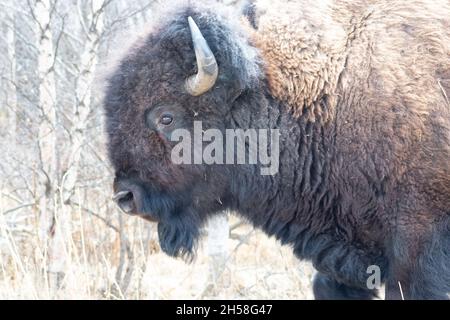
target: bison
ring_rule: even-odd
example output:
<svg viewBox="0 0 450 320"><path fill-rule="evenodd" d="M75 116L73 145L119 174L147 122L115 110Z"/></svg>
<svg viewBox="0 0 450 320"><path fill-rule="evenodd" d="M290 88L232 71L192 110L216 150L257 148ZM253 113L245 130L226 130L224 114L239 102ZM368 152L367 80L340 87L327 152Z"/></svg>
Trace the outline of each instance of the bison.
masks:
<svg viewBox="0 0 450 320"><path fill-rule="evenodd" d="M215 5L183 3L174 4L127 50L108 78L104 100L109 156L115 171L114 198L123 211L157 223L161 249L171 256L189 257L194 254L201 227L209 217L226 209L233 210L267 234L292 247L297 258L310 260L318 271L312 288L317 299L373 299L378 293L367 286L369 266L377 267L388 299L447 299L450 285L450 4L447 0L307 1L306 0L250 3L243 12ZM192 132L196 121L221 132L230 129L279 129L279 171L273 175L260 175L260 164L174 164L170 156L175 143L170 137L178 128Z"/></svg>

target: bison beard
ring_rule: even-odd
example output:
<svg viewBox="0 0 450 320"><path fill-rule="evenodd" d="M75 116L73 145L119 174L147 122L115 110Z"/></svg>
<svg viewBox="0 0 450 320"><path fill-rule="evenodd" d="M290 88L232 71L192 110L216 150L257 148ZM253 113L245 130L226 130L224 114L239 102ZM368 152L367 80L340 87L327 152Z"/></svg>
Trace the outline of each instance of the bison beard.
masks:
<svg viewBox="0 0 450 320"><path fill-rule="evenodd" d="M181 257L189 260L193 257L193 253L195 248L195 244L198 237L198 228L194 225L189 225L179 219L174 219L166 223L158 223L158 233L161 249L167 254L174 257Z"/></svg>
<svg viewBox="0 0 450 320"><path fill-rule="evenodd" d="M147 194L143 202L143 207L140 212L143 218L150 219L158 222L158 233L161 249L167 254L174 257L181 257L187 260L192 259L195 249L195 245L199 235L199 225L201 225L201 221L198 215L185 204L177 206L176 202L181 203L185 203L180 196L170 196L164 193L154 191L150 192L146 189Z"/></svg>
<svg viewBox="0 0 450 320"><path fill-rule="evenodd" d="M450 165L450 111L447 98L450 94L450 27L448 2L437 0L399 1L377 1L368 13L354 1L333 2L336 6L345 5L335 15L342 15L335 21L329 10L321 10L325 2L299 0L286 2L290 9L271 10L277 17L268 18L250 9L251 25L231 16L222 17L219 10L181 6L166 16L147 37L132 47L110 78L105 99L109 154L118 178L118 191L132 191L135 209L133 213L158 223L158 232L162 250L171 256L192 257L201 228L208 217L224 209L234 210L255 226L289 246L300 259L310 260L319 272L314 282L315 298L338 299L344 298L371 299L377 294L367 288L367 268L372 265L379 266L388 299L400 299L399 282L405 298L445 299L450 289ZM260 176L258 166L175 166L170 160L170 142L165 138L178 127L192 131L194 121L202 121L208 128L227 129L280 129L280 167L277 176ZM199 74L188 21L189 15L197 23L217 61L219 73L205 82L191 76ZM172 116L173 124L165 126L158 122L157 114L160 109ZM291 25L299 21L305 22L294 32ZM347 31L345 21L353 21L358 21ZM197 79L190 84L186 90L186 79ZM419 54L411 47L424 49ZM390 8L387 14L382 4Z"/></svg>

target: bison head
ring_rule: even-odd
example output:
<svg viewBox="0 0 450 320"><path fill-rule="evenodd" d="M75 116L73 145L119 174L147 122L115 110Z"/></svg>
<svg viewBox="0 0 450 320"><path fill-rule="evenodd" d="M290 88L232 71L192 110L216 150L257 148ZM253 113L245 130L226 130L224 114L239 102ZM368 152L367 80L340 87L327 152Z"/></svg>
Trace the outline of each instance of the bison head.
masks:
<svg viewBox="0 0 450 320"><path fill-rule="evenodd" d="M195 121L202 121L203 128L214 128L224 132L226 128L249 126L245 116L235 116L255 112L256 105L247 103L249 93L260 85L260 69L256 51L248 42L241 30L239 18L226 13L217 13L218 9L200 8L185 6L172 11L164 16L147 34L129 49L109 78L104 104L105 105L109 155L115 170L114 198L123 211L158 223L158 231L162 250L173 256L183 256L192 253L201 226L209 215L231 206L236 178L239 174L237 166L218 165L174 164L171 159L171 151L174 145L170 138L175 129L186 129L192 133Z"/></svg>

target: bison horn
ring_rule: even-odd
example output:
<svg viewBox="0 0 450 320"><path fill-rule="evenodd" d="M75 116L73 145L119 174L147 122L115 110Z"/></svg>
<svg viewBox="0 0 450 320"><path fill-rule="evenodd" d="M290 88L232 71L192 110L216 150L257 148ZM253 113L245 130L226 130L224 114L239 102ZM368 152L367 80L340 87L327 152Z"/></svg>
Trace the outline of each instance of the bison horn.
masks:
<svg viewBox="0 0 450 320"><path fill-rule="evenodd" d="M218 75L218 67L217 62L213 53L194 20L188 16L188 20L197 61L198 73L190 77L186 80L185 87L188 93L194 96L198 96L203 94L212 88L216 82Z"/></svg>

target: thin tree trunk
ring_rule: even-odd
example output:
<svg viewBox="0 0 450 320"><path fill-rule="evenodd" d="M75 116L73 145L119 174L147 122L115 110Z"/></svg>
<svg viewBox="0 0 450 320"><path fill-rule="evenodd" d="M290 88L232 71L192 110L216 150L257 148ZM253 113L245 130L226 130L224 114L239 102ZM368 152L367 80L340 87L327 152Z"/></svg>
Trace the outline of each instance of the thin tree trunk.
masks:
<svg viewBox="0 0 450 320"><path fill-rule="evenodd" d="M60 248L62 235L55 227L58 220L56 209L56 187L58 182L57 175L56 129L57 125L56 100L56 89L54 65L55 57L52 32L50 27L51 13L54 4L49 0L38 0L31 9L38 32L37 36L39 93L39 105L41 112L41 122L39 126L38 143L41 166L40 184L44 189L39 202L40 208L40 234L42 241L46 244L48 259L47 271L56 275L56 281L52 281L52 286L58 285L59 274L63 268L63 248Z"/></svg>
<svg viewBox="0 0 450 320"><path fill-rule="evenodd" d="M228 223L228 211L211 218L208 222L207 228L208 232L207 245L207 250L209 258L209 284L203 295L205 296L210 295L216 295L217 288L222 286L219 286L221 276L223 273L228 255L229 224Z"/></svg>
<svg viewBox="0 0 450 320"><path fill-rule="evenodd" d="M104 12L105 0L91 0L91 10L86 17L79 17L80 21L83 25L85 32L86 39L84 47L81 52L76 81L75 94L75 104L71 115L72 123L69 131L70 135L70 143L66 147L69 153L68 159L67 168L61 182L62 190L62 204L60 214L60 224L56 226L56 230L63 230L67 233L70 229L69 227L72 208L70 204L70 200L74 193L78 177L81 153L86 140L88 120L92 110L91 94L95 71L98 60L98 52L100 41L104 26ZM58 266L63 266L67 258L62 251L58 251ZM62 238L54 239L62 242L56 246L59 250L64 249L64 242ZM88 25L84 25L84 21L88 21ZM57 271L63 272L64 268Z"/></svg>
<svg viewBox="0 0 450 320"><path fill-rule="evenodd" d="M15 40L15 19L14 13L10 13L5 10L4 15L5 26L4 24L4 32L6 44L7 65L6 76L9 78L5 81L2 81L5 85L4 89L6 94L5 99L8 112L8 130L10 137L10 142L12 142L9 146L12 150L10 151L15 151L15 147L17 131L17 94L15 86L16 80L16 63ZM8 1L7 5L11 5L13 1Z"/></svg>
<svg viewBox="0 0 450 320"><path fill-rule="evenodd" d="M83 146L86 140L88 118L92 111L91 104L91 93L96 67L98 60L98 51L101 37L104 27L104 12L105 0L92 0L92 10L86 20L91 24L86 29L87 40L81 55L78 76L76 80L76 87L75 92L76 104L71 117L73 120L71 131L71 141L68 168L62 182L64 193L63 195L65 204L73 194L78 175L79 163Z"/></svg>

